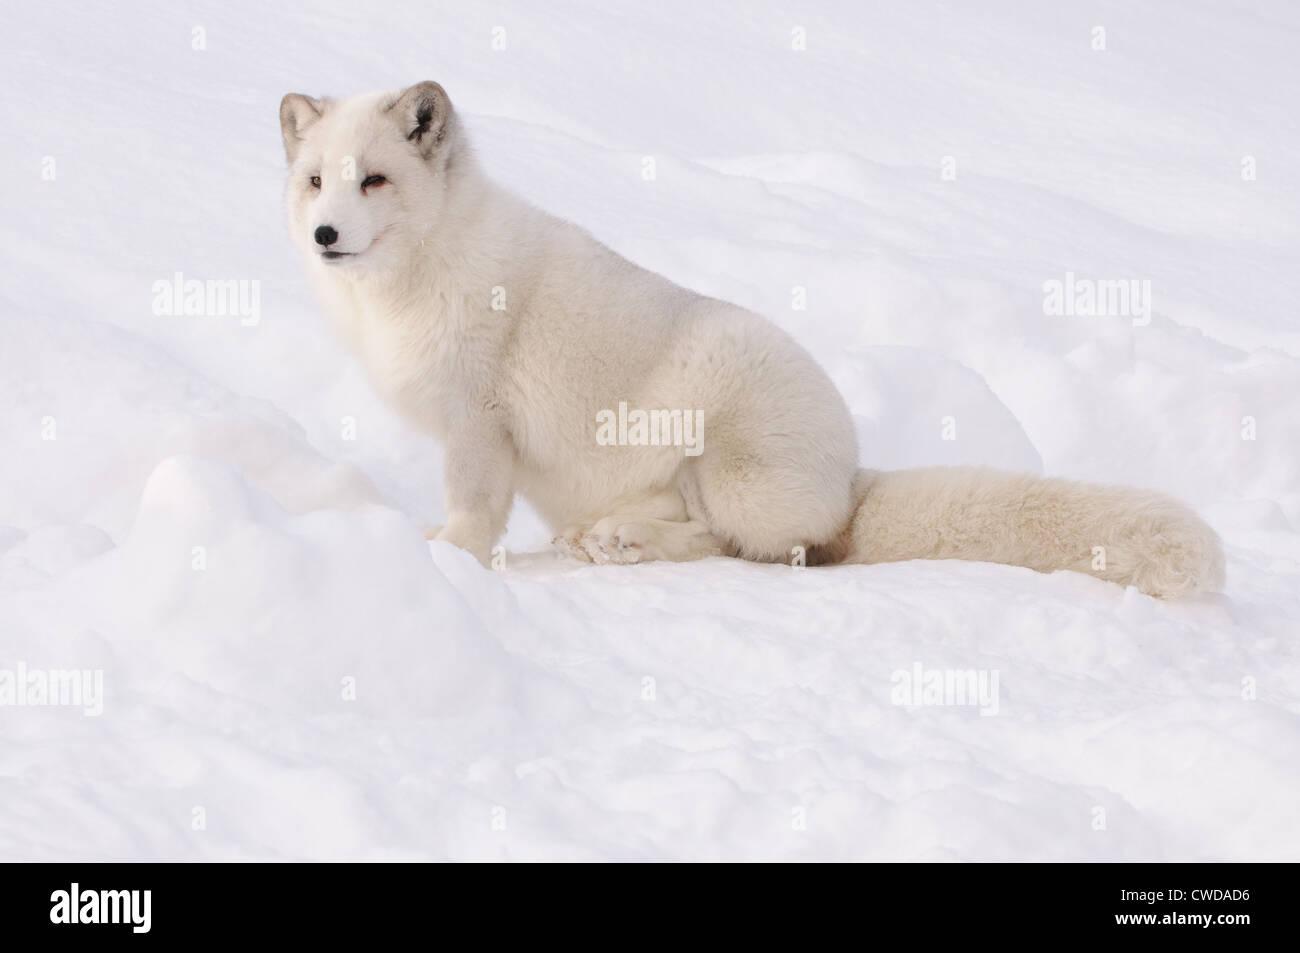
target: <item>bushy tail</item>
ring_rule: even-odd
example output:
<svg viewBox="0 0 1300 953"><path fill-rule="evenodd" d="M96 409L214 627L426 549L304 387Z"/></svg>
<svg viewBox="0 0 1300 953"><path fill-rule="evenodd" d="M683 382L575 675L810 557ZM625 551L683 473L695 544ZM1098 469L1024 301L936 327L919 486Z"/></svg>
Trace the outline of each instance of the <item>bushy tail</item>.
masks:
<svg viewBox="0 0 1300 953"><path fill-rule="evenodd" d="M1006 473L978 467L936 467L892 472L860 470L855 483L856 513L844 536L832 548L838 562L873 563L918 559L964 559L1017 565L1044 572L1066 569L1087 573L1166 599L1222 588L1224 572L1223 548L1215 532L1189 508L1165 495L1136 489Z"/></svg>

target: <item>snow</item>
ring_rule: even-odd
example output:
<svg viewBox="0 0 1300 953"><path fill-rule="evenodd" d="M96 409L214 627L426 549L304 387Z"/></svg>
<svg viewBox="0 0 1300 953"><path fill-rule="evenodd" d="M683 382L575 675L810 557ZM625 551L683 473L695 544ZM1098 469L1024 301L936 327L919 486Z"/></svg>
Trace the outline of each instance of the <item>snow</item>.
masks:
<svg viewBox="0 0 1300 953"><path fill-rule="evenodd" d="M66 706L0 707L0 859L681 859L1174 860L1300 858L1300 535L1300 188L1295 177L1300 9L1289 3L889 4L521 4L258 5L241 1L92 8L32 3L10 11L1 43L0 168L8 185L0 230L0 672L17 666L104 671L103 715ZM970 462L1164 489L1191 502L1226 539L1227 593L1168 604L1085 577L979 564L923 563L804 570L727 561L603 568L557 561L537 518L518 506L498 572L420 533L440 521L440 450L388 412L326 330L283 225L278 99L287 91L340 94L438 79L465 115L488 170L522 194L677 282L766 313L814 351L851 403L870 467ZM1066 276L1151 281L1152 318L1045 316L1042 285ZM184 277L260 281L259 317L155 315L153 284ZM997 672L996 715L969 706L896 704L897 674L923 669Z"/></svg>

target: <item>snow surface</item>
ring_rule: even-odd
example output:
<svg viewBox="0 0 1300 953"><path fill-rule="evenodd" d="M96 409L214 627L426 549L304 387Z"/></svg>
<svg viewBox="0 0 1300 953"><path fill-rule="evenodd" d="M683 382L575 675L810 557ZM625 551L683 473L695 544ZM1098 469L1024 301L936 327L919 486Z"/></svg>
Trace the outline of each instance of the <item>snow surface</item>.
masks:
<svg viewBox="0 0 1300 953"><path fill-rule="evenodd" d="M0 707L0 858L13 859L447 858L1160 860L1300 858L1300 315L1300 187L1297 182L1300 7L1288 2L718 3L233 3L9 4L0 41L0 172L0 665L103 670L106 697L100 718L65 707ZM440 521L440 450L381 406L356 365L328 336L283 225L278 99L287 91L340 94L440 80L466 117L488 169L519 192L677 282L763 312L801 339L832 373L858 418L866 465L973 462L1164 489L1194 503L1227 541L1226 595L1171 605L1082 576L977 564L921 563L809 570L726 561L599 568L556 561L537 518L518 507L497 573L419 531ZM1153 319L1045 316L1042 284L1066 275L1151 281ZM155 316L152 285L179 271L188 278L260 280L260 319ZM997 716L962 707L894 705L892 673L915 666L999 672Z"/></svg>

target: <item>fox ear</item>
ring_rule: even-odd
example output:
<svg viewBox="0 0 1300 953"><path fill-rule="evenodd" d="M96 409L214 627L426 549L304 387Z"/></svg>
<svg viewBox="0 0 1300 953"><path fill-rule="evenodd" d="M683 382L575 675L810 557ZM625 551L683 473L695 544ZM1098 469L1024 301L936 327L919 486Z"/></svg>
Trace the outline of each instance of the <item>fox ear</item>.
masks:
<svg viewBox="0 0 1300 953"><path fill-rule="evenodd" d="M413 86L401 93L388 109L398 119L403 136L414 144L422 157L427 158L444 142L451 127L452 111L450 100L443 88L436 82L426 81Z"/></svg>
<svg viewBox="0 0 1300 953"><path fill-rule="evenodd" d="M299 94L291 93L283 97L280 107L280 118L287 161L292 166L302 142L303 134L308 127L321 117L325 102Z"/></svg>

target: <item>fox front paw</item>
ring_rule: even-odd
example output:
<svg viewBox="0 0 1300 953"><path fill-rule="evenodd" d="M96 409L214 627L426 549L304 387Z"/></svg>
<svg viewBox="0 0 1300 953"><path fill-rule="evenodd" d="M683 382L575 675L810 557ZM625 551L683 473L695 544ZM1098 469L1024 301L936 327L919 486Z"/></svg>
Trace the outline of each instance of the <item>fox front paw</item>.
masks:
<svg viewBox="0 0 1300 953"><path fill-rule="evenodd" d="M491 568L491 540L463 525L459 526L452 522L439 530L433 538L435 541L448 542L470 553L486 568Z"/></svg>

